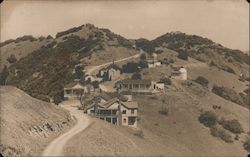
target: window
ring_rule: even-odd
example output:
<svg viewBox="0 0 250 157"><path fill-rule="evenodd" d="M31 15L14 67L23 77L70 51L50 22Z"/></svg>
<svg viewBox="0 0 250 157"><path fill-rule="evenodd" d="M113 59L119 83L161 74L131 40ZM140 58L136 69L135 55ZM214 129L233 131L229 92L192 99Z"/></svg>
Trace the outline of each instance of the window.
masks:
<svg viewBox="0 0 250 157"><path fill-rule="evenodd" d="M134 109L132 109L131 112L131 114L134 114Z"/></svg>
<svg viewBox="0 0 250 157"><path fill-rule="evenodd" d="M123 109L122 114L126 114L126 110L124 110Z"/></svg>
<svg viewBox="0 0 250 157"><path fill-rule="evenodd" d="M71 94L71 90L66 90L66 94Z"/></svg>
<svg viewBox="0 0 250 157"><path fill-rule="evenodd" d="M128 117L128 125L134 125L136 121L136 117Z"/></svg>
<svg viewBox="0 0 250 157"><path fill-rule="evenodd" d="M123 121L123 123L126 123L126 118L124 118Z"/></svg>

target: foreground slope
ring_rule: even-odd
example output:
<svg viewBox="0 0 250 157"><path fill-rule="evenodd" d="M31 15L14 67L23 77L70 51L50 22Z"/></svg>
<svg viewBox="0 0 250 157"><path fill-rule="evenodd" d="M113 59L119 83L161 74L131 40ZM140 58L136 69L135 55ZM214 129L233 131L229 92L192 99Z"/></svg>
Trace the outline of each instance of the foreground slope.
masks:
<svg viewBox="0 0 250 157"><path fill-rule="evenodd" d="M31 97L22 91L14 87L8 86L1 86L1 112L0 116L1 120L1 139L0 152L5 156L32 156L39 155L44 148L50 141L61 133L65 131L73 125L74 121L68 112L60 107L35 99Z"/></svg>

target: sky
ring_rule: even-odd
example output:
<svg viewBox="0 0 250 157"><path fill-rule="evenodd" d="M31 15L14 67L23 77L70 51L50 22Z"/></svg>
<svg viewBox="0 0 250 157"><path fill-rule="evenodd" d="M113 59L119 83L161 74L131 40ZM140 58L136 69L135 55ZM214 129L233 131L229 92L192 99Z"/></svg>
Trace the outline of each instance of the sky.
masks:
<svg viewBox="0 0 250 157"><path fill-rule="evenodd" d="M158 0L154 1L148 0L128 1L130 0L108 1L96 0L89 1L71 0L6 0L0 5L1 21L1 42L10 39L14 39L23 35L44 36L50 35L54 36L58 32L66 30L73 27L88 23L94 24L95 26L108 29L127 38L132 39L142 38L153 39L168 32L179 31L189 34L193 34L203 36L232 49L239 49L243 51L249 50L249 4L244 0Z"/></svg>

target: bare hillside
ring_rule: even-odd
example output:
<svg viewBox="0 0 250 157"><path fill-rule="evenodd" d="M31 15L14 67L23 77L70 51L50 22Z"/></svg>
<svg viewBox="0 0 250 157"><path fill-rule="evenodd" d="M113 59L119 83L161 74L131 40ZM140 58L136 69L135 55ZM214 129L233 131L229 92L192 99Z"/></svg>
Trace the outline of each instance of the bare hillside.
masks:
<svg viewBox="0 0 250 157"><path fill-rule="evenodd" d="M30 156L39 155L46 145L54 138L69 128L74 124L74 120L73 120L68 112L60 107L41 101L31 97L22 91L14 87L8 86L1 86L1 112L0 116L1 120L1 139L0 152L5 156Z"/></svg>

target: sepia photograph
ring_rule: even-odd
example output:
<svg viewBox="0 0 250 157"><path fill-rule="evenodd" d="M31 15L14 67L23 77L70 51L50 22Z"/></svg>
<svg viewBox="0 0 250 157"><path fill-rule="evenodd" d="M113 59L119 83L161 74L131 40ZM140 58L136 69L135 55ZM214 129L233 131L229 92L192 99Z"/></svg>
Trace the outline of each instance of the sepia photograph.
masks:
<svg viewBox="0 0 250 157"><path fill-rule="evenodd" d="M3 0L0 5L0 144L0 157L250 157L250 91L249 4L247 0Z"/></svg>

